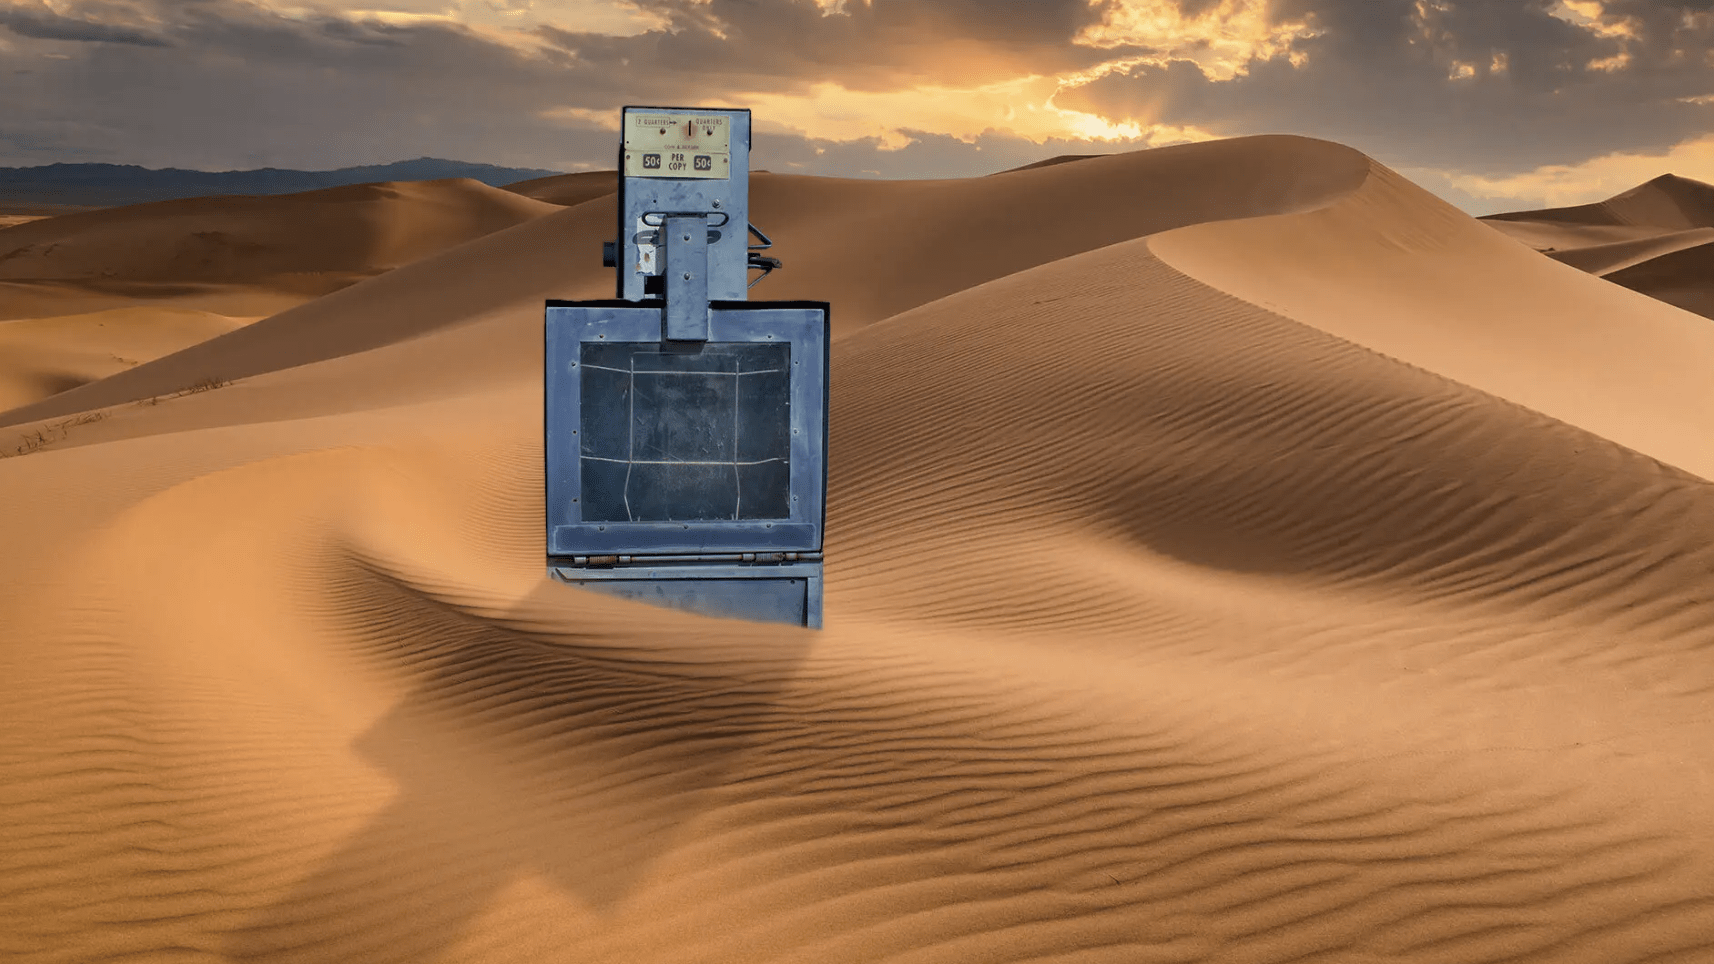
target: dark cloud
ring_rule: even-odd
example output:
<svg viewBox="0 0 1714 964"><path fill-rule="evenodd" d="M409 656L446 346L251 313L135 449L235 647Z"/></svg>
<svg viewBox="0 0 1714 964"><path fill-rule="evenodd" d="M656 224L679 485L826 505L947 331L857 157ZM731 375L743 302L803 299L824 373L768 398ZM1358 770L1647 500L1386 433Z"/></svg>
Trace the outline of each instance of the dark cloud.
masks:
<svg viewBox="0 0 1714 964"><path fill-rule="evenodd" d="M33 71L0 85L0 166L95 158L158 166L222 169L274 166L324 168L428 155L468 157L517 166L558 167L610 154L611 134L567 129L539 116L562 103L563 70L453 26L352 23L335 18L287 19L252 5L221 0L190 4L173 1L157 8L176 46L172 51L117 45L90 45L65 55L19 43L10 58Z"/></svg>
<svg viewBox="0 0 1714 964"><path fill-rule="evenodd" d="M166 39L147 31L124 25L63 16L55 12L44 3L33 6L13 6L0 8L0 23L16 35L32 39L125 44L149 47L163 47L171 45Z"/></svg>
<svg viewBox="0 0 1714 964"><path fill-rule="evenodd" d="M1605 37L1550 15L1551 0L1498 3L1491 0L1282 0L1273 13L1277 20L1304 19L1320 33L1295 45L1307 61L1295 68L1285 56L1251 65L1247 75L1217 83L1187 62L1133 68L1061 95L1057 102L1114 119L1194 124L1224 135L1287 130L1349 143L1390 163L1452 168L1474 173L1508 173L1548 164L1574 164L1615 151L1656 152L1710 130L1711 110L1681 99L1714 91L1714 65L1705 56L1714 44L1714 24L1684 14L1709 9L1711 1L1617 0L1607 3L1607 23L1628 23L1636 38ZM1623 69L1601 72L1588 64L1625 53L1631 60ZM1452 77L1459 64L1469 64L1470 77Z"/></svg>

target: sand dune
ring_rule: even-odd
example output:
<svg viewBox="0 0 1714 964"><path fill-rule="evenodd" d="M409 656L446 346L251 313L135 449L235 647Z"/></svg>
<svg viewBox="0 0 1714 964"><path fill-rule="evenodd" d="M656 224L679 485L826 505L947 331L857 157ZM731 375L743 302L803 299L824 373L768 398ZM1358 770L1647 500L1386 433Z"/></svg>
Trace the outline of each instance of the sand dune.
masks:
<svg viewBox="0 0 1714 964"><path fill-rule="evenodd" d="M1677 255L1681 251L1714 241L1714 186L1673 175L1664 175L1605 201L1574 207L1496 214L1484 219L1490 226L1550 257L1646 295L1714 319L1714 274L1707 270L1709 255Z"/></svg>
<svg viewBox="0 0 1714 964"><path fill-rule="evenodd" d="M287 195L201 198L128 206L35 221L0 231L0 279L15 281L72 281L151 286L194 283L242 282L324 293L330 283L376 274L480 236L530 220L555 208L470 179L368 184Z"/></svg>
<svg viewBox="0 0 1714 964"><path fill-rule="evenodd" d="M1058 155L1053 157L997 173L1008 173L1012 171L1027 170L1056 165L1103 155L1094 154L1082 155L1072 154L1074 155Z"/></svg>
<svg viewBox="0 0 1714 964"><path fill-rule="evenodd" d="M607 170L555 176L534 179L507 185L505 190L530 198L563 206L572 206L617 191L617 170Z"/></svg>
<svg viewBox="0 0 1714 964"><path fill-rule="evenodd" d="M836 322L825 632L699 618L571 590L542 574L540 297L606 294L611 281L582 257L613 219L601 198L500 231L6 416L85 421L0 469L0 605L9 632L0 656L0 955L12 960L579 962L1695 961L1714 956L1714 660L1714 488L1693 472L1707 433L1672 355L1700 350L1678 311L1530 253L1338 144L1270 136L1097 158L966 181L874 183L758 177L755 212L787 264L755 296L828 296ZM1637 345L1599 368L1575 336L1609 313ZM140 405L143 394L215 370L235 384ZM1688 414L1644 432L1678 392Z"/></svg>
<svg viewBox="0 0 1714 964"><path fill-rule="evenodd" d="M1701 243L1679 247L1661 253L1652 258L1617 267L1605 276L1608 280L1710 319L1714 319L1714 229L1705 229L1707 233Z"/></svg>
<svg viewBox="0 0 1714 964"><path fill-rule="evenodd" d="M0 202L0 226L8 226L12 223L97 210L98 206L51 203L32 203Z"/></svg>
<svg viewBox="0 0 1714 964"><path fill-rule="evenodd" d="M1367 171L1366 158L1338 145L1299 138L1251 138L1220 151L1195 145L1089 159L1072 165L957 181L863 181L762 174L751 179L752 220L769 233L785 266L752 291L753 298L829 300L836 337L930 301L1033 266L1148 233L1212 218L1240 217L1261 202L1287 210L1317 203L1361 182ZM601 266L600 245L612 236L616 200L609 195L500 231L300 306L176 355L8 413L0 412L0 426L56 418L177 390L205 378L238 379L387 345L491 315L504 316L503 334L482 332L458 367L476 377L524 352L539 352L542 299L613 296L613 272ZM1127 189L1152 179L1175 185L1171 192ZM425 372L402 376L414 382L442 376Z"/></svg>
<svg viewBox="0 0 1714 964"><path fill-rule="evenodd" d="M1714 241L1714 226L1655 234L1635 239L1591 244L1546 252L1562 263L1586 272L1612 280L1613 273L1654 260L1668 254Z"/></svg>
<svg viewBox="0 0 1714 964"><path fill-rule="evenodd" d="M254 319L269 316L438 252L559 209L466 179L368 184L280 196L188 199L72 214L0 229L0 340L22 331L47 354L0 363L0 410L21 406L119 371L102 360L149 361L232 328L221 321L186 338L182 320L192 316ZM105 312L104 321L93 327L81 321L93 312ZM88 355L94 365L64 361Z"/></svg>
<svg viewBox="0 0 1714 964"><path fill-rule="evenodd" d="M1707 374L1714 369L1714 326L1705 319L1533 254L1378 164L1361 187L1317 211L1191 226L1150 238L1150 249L1178 270L1254 304L1570 423L1707 478L1714 478L1714 397Z"/></svg>
<svg viewBox="0 0 1714 964"><path fill-rule="evenodd" d="M104 378L209 339L256 320L183 309L150 307L119 308L79 315L0 322L0 411L18 407Z"/></svg>
<svg viewBox="0 0 1714 964"><path fill-rule="evenodd" d="M1540 252L1553 255L1577 251L1587 247L1611 244L1645 242L1679 233L1654 226L1617 224L1605 225L1570 224L1551 221L1503 221L1484 218L1483 222L1502 233Z"/></svg>
<svg viewBox="0 0 1714 964"><path fill-rule="evenodd" d="M1490 215L1483 219L1492 222L1544 222L1595 227L1623 226L1681 230L1697 227L1714 226L1714 186L1667 173L1604 201L1577 206Z"/></svg>

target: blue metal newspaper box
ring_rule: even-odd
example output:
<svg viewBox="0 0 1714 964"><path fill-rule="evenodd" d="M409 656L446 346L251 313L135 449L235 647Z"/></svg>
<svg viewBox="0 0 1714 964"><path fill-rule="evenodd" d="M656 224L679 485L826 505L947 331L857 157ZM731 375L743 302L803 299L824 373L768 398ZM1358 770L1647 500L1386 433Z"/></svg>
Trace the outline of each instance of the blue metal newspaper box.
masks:
<svg viewBox="0 0 1714 964"><path fill-rule="evenodd" d="M552 577L575 586L708 614L817 627L821 626L822 542L826 480L829 307L825 302L748 302L747 289L780 264L760 254L771 242L748 222L749 113L745 110L624 107L616 240L606 246L606 263L618 270L616 299L547 303L545 314L545 438L547 561Z"/></svg>

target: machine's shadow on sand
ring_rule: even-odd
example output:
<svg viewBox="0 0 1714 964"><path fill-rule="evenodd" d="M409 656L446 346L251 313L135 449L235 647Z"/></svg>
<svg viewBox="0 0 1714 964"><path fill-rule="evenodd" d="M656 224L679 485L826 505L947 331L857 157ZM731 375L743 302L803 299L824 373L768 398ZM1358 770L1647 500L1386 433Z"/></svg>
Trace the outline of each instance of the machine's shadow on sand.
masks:
<svg viewBox="0 0 1714 964"><path fill-rule="evenodd" d="M400 616L382 625L350 626L362 656L404 673L411 690L351 744L356 755L397 787L394 799L274 906L236 931L225 953L245 961L364 960L380 956L435 962L506 889L525 878L536 878L601 914L617 905L715 804L741 760L777 729L775 699L815 640L809 631L767 626L723 660L715 654L689 664L644 658L587 636L532 633L524 626L579 602L648 612L641 604L613 601L546 580L510 613L484 613L424 593L372 563L353 559L345 589L364 597L372 610ZM399 927L376 930L341 925L341 909L358 896L367 904L396 893L406 901Z"/></svg>

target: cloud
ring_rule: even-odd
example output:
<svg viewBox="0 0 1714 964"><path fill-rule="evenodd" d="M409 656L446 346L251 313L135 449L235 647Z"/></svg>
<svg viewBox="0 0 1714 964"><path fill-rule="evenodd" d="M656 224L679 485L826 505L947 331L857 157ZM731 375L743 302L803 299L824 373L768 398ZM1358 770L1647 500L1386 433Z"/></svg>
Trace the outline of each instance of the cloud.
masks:
<svg viewBox="0 0 1714 964"><path fill-rule="evenodd" d="M43 40L123 44L150 47L171 46L168 41L152 33L126 25L60 15L46 4L39 0L32 4L17 4L0 8L0 24L21 37Z"/></svg>
<svg viewBox="0 0 1714 964"><path fill-rule="evenodd" d="M1640 153L1618 152L1600 156L1575 165L1547 165L1520 174L1492 177L1455 173L1435 172L1450 187L1479 201L1483 214L1511 210L1579 205L1605 199L1667 172L1714 184L1714 135L1706 135L1681 143L1661 153Z"/></svg>
<svg viewBox="0 0 1714 964"><path fill-rule="evenodd" d="M1087 69L1111 57L1113 52L1073 44L1079 33L1098 23L1101 9L1084 0L944 0L934 3L848 3L838 12L801 0L638 0L639 9L660 19L664 26L635 36L619 37L550 25L539 27L539 35L589 65L630 74L657 73L682 83L695 75L730 93L790 92L831 81L848 90L867 93L904 91L923 85L966 88Z"/></svg>
<svg viewBox="0 0 1714 964"><path fill-rule="evenodd" d="M1198 135L1185 129L1142 131L1055 108L1056 72L1086 69L1126 46L1095 51L1071 42L1097 19L1086 0L957 0L942 4L851 4L840 14L803 0L638 0L635 9L658 25L630 35L572 31L550 22L558 5L532 5L510 33L432 15L427 2L365 4L363 11L224 0L135 0L130 9L154 20L177 47L169 57L94 49L65 62L35 51L28 87L1 92L0 163L27 163L43 156L41 130L70 113L92 125L127 131L104 145L76 143L69 130L60 143L83 154L104 148L123 161L184 166L337 166L428 154L467 157L498 163L574 168L612 153L610 126L590 120L628 103L739 104L757 109L759 125L804 144L875 142L870 159L838 174L877 169L908 176L897 164L915 129L953 137L968 145L991 130L1037 143L1107 135L1137 145ZM63 6L94 10L93 0L60 0Z"/></svg>
<svg viewBox="0 0 1714 964"><path fill-rule="evenodd" d="M1308 34L1293 42L1295 57L1277 53L1227 80L1216 79L1188 60L1136 65L1104 76L1058 97L1059 103L1115 121L1194 123L1223 135L1277 131L1305 133L1349 143L1390 163L1464 170L1488 176L1582 161L1619 149L1660 152L1707 128L1708 112L1682 98L1714 91L1714 65L1703 55L1714 43L1714 22L1696 15L1710 6L1708 1L1620 0L1581 3L1585 16L1549 0L1497 3L1472 0L1280 0L1272 16L1302 22Z"/></svg>
<svg viewBox="0 0 1714 964"><path fill-rule="evenodd" d="M1127 45L1147 51L1136 58L1109 60L1100 73L1139 62L1162 66L1174 59L1194 63L1210 78L1225 80L1245 72L1251 62L1283 55L1290 59L1297 41L1314 33L1305 19L1274 16L1272 0L1179 0L1177 4L1153 0L1117 0L1100 21L1083 29L1077 42L1104 50Z"/></svg>

